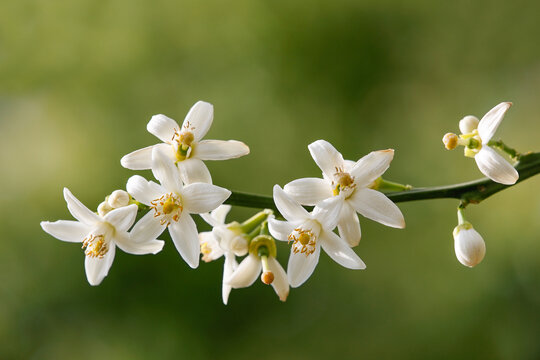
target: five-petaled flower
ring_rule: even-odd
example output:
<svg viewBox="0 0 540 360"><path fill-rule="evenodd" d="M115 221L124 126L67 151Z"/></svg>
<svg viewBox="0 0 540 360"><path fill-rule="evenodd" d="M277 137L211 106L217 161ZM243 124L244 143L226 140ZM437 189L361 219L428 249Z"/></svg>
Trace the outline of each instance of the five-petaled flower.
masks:
<svg viewBox="0 0 540 360"><path fill-rule="evenodd" d="M480 171L487 177L496 182L507 185L512 185L518 180L519 174L515 168L492 148L488 144L503 119L506 112L513 103L507 102L502 102L493 108L484 115L480 121L475 117L470 115L463 118L459 123L459 127L462 134L459 137L452 133L448 133L442 138L446 148L451 150L460 145L464 146L464 152L465 156L474 158Z"/></svg>
<svg viewBox="0 0 540 360"><path fill-rule="evenodd" d="M228 190L208 183L195 183L183 186L179 174L179 170L168 156L164 154L160 148L156 147L152 151L152 172L161 185L151 181L147 181L143 177L136 175L129 179L126 187L128 192L139 202L150 207L152 209L136 223L131 232L133 237L140 241L157 237L168 227L169 232L177 250L190 267L198 268L200 248L198 237L197 227L190 214L194 213L199 214L214 210L226 200L232 193Z"/></svg>
<svg viewBox="0 0 540 360"><path fill-rule="evenodd" d="M341 154L329 143L323 140L318 140L307 146L314 160L323 173L323 179L317 178L304 178L295 180L285 185L284 190L295 200L304 205L316 205L327 198L334 198L343 204L339 215L338 228L340 236L348 242L350 246L357 246L361 237L361 232L357 212L364 216L387 226L398 228L405 228L405 222L402 214L398 207L382 193L370 188L371 184L387 170L395 152L391 149L372 152L355 162L344 160Z"/></svg>
<svg viewBox="0 0 540 360"><path fill-rule="evenodd" d="M176 163L180 170L180 175L185 185L197 182L211 183L212 179L208 169L202 160L225 160L240 157L249 154L249 147L242 142L233 140L226 141L216 140L202 140L212 124L213 118L213 106L208 102L198 101L189 111L181 127L172 119L160 114L152 117L147 126L147 130L160 139L163 143L158 144L141 149L124 156L121 160L121 164L126 168L134 170L150 169L152 165L152 148L160 148L171 159Z"/></svg>
<svg viewBox="0 0 540 360"><path fill-rule="evenodd" d="M69 211L78 221L60 220L53 222L41 221L43 230L62 241L71 242L82 242L85 250L85 268L88 281L91 285L99 285L108 273L114 259L116 246L128 253L135 254L157 254L162 248L165 242L151 238L142 241L132 238L127 231L134 223L137 212L137 205L131 205L112 210L103 217L91 211L78 200L68 189L64 187L64 195Z"/></svg>
<svg viewBox="0 0 540 360"><path fill-rule="evenodd" d="M337 197L329 198L318 203L314 210L310 213L282 190L279 186L275 185L273 190L274 200L277 208L286 221L281 221L269 218L269 232L278 240L292 242L291 251L287 270L289 281L292 287L297 287L303 284L313 272L318 262L320 254L321 246L329 256L340 265L352 269L364 269L365 265L355 252L351 249L347 242L333 232L338 222L343 204L342 198Z"/></svg>

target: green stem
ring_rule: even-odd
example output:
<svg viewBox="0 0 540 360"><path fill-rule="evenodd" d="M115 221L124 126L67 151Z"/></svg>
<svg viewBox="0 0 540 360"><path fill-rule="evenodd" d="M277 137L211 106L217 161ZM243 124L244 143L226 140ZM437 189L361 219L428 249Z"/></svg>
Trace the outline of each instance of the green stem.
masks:
<svg viewBox="0 0 540 360"><path fill-rule="evenodd" d="M519 161L521 156L515 149L508 147L502 140L498 140L496 141L492 140L488 142L488 146L494 147L499 149L507 154L515 161Z"/></svg>
<svg viewBox="0 0 540 360"><path fill-rule="evenodd" d="M484 200L498 192L513 186L500 184L486 178L464 183L445 186L419 188L415 188L411 190L388 193L384 194L394 202L403 202L421 200L449 198L460 199L464 207L469 203L478 203ZM272 197L267 196L255 195L238 192L233 192L231 196L225 203L233 205L243 206L255 208L262 208L273 209L277 216L279 213L273 201ZM516 184L540 173L540 153L529 153L518 156L520 160L515 167L519 174L519 178Z"/></svg>
<svg viewBox="0 0 540 360"><path fill-rule="evenodd" d="M383 192L400 191L408 191L414 188L410 185L404 185L399 183L386 180L383 178L379 178L379 180L375 182L377 186L373 189L378 190Z"/></svg>

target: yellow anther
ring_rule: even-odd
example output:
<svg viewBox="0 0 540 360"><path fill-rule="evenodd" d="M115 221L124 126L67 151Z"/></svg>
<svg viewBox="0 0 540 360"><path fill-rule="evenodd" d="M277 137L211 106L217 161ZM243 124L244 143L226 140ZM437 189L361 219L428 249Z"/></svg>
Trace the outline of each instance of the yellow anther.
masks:
<svg viewBox="0 0 540 360"><path fill-rule="evenodd" d="M95 258L95 257L99 258L103 258L103 256L107 253L109 248L107 244L103 235L90 235L89 237L84 239L83 242L82 248L85 249L85 255L89 257Z"/></svg>
<svg viewBox="0 0 540 360"><path fill-rule="evenodd" d="M455 149L458 145L458 139L459 139L457 135L453 133L448 133L446 134L445 134L442 140L447 150L451 150Z"/></svg>
<svg viewBox="0 0 540 360"><path fill-rule="evenodd" d="M190 132L182 132L179 136L179 142L184 145L188 146L192 145L191 144L194 140L194 135Z"/></svg>

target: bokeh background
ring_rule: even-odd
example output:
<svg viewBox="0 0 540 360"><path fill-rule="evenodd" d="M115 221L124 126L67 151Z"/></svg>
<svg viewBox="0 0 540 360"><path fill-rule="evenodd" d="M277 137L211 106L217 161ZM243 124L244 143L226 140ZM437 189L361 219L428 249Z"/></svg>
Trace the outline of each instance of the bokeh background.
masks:
<svg viewBox="0 0 540 360"><path fill-rule="evenodd" d="M244 140L251 148L250 156L233 161L208 163L216 184L232 189L269 195L274 184L282 185L296 178L320 175L307 150L307 144L321 137L331 142L349 159L355 160L372 150L395 148L396 156L386 178L419 186L450 184L482 177L472 160L444 149L440 139L446 131L457 131L457 121L466 114L481 116L500 101L515 102L496 134L520 150L539 150L540 31L539 2L530 1L294 1L101 1L21 0L0 2L0 230L0 359L445 359L539 359L540 350L540 178L531 179L466 210L468 217L487 242L487 256L476 269L465 268L455 258L451 232L456 223L456 200L438 200L398 204L407 218L406 230L394 230L362 218L363 239L357 251L367 265L365 272L344 269L323 255L314 275L304 286L292 290L287 303L280 303L272 289L258 282L250 288L232 291L228 307L221 304L222 261L202 265L195 271L187 267L169 241L159 255L133 256L119 252L109 275L99 287L90 287L84 278L83 253L77 245L60 242L42 231L38 223L43 220L71 219L61 195L64 185L94 210L108 193L123 186L133 172L122 168L118 160L128 152L157 142L145 129L150 116L161 112L180 121L198 99L215 105L215 120L207 138ZM254 211L235 207L229 220L246 218ZM289 248L280 246L280 259L285 266ZM201 231L209 228L199 221Z"/></svg>

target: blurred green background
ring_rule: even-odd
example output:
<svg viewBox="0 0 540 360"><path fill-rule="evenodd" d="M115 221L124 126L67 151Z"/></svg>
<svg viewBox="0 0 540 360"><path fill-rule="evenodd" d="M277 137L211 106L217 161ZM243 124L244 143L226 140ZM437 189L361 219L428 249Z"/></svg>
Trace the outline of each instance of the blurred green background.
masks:
<svg viewBox="0 0 540 360"><path fill-rule="evenodd" d="M273 184L283 185L295 178L320 175L307 150L307 144L322 137L335 145L348 159L356 160L372 150L395 148L396 156L386 177L418 186L450 184L482 177L472 160L444 149L440 139L445 132L458 130L457 121L466 114L481 116L500 101L515 102L496 135L521 150L539 150L540 3L532 1L301 1L112 1L10 0L0 2L0 158L1 167L0 359L430 359L540 359L540 178L534 178L468 209L467 216L487 242L487 258L475 269L464 268L455 258L451 232L456 223L456 200L441 200L399 204L406 217L407 229L395 230L362 218L363 239L356 251L368 265L365 271L345 270L323 254L315 273L304 286L292 290L287 303L280 303L272 289L258 282L250 288L232 291L228 307L221 303L222 261L202 265L195 271L188 268L169 241L157 256L134 256L119 252L109 275L99 287L89 287L84 274L83 253L77 245L60 242L42 231L38 223L43 220L71 219L61 195L64 185L93 210L112 191L123 186L134 172L121 168L119 160L125 154L157 141L145 128L151 116L160 112L180 121L198 99L215 104L215 120L207 138L241 140L250 145L251 155L242 159L208 163L215 183L230 189L270 195ZM229 219L243 220L254 211L238 208ZM285 266L289 248L280 246L280 259Z"/></svg>

